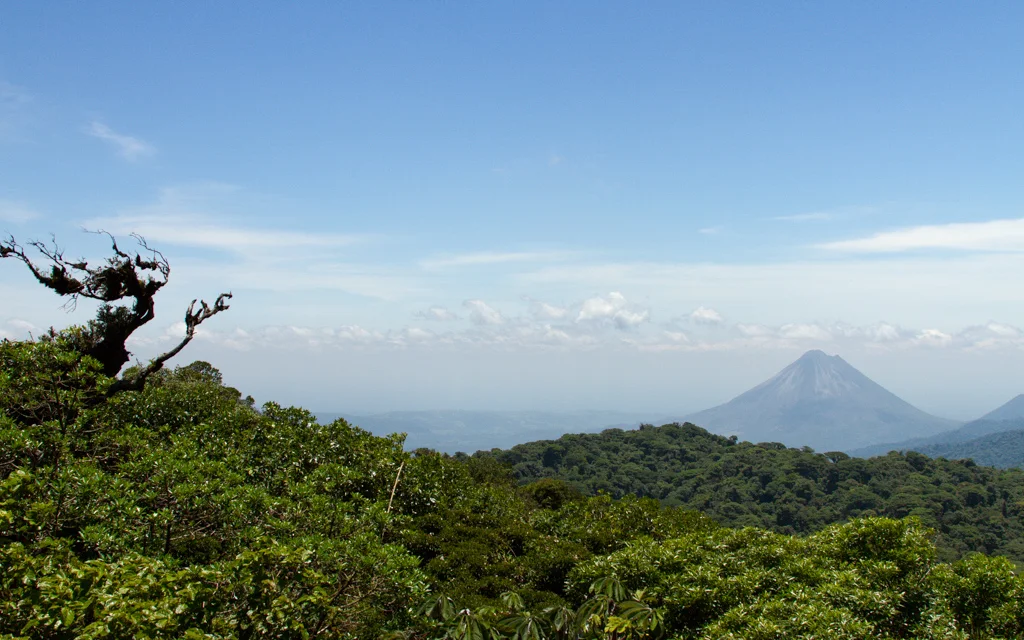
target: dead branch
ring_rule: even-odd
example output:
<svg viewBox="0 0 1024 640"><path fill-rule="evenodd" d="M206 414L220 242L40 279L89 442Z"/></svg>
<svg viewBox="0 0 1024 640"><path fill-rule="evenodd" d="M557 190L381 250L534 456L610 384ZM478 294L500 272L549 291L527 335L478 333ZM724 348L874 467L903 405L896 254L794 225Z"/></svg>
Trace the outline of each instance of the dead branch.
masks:
<svg viewBox="0 0 1024 640"><path fill-rule="evenodd" d="M85 259L67 259L63 250L52 236L49 243L34 241L28 243L51 264L47 267L38 265L12 237L0 242L0 258L13 258L25 264L37 281L59 295L67 297L66 307L73 310L80 297L102 302L96 316L83 330L79 351L100 361L105 375L115 377L131 357L125 343L135 331L155 317L154 297L167 282L170 274L169 263L162 253L150 247L142 236L133 233L131 237L138 243L141 250L132 254L121 249L113 235L103 230L91 231L109 238L113 255L98 266L91 267ZM219 296L212 307L201 301L201 310L196 311L194 299L186 314L186 336L178 346L155 359L134 378L120 386L134 389L145 382L145 378L162 368L164 362L178 353L192 338L197 325L228 307L225 301L232 296L228 293ZM131 300L130 305L114 305L120 300Z"/></svg>
<svg viewBox="0 0 1024 640"><path fill-rule="evenodd" d="M162 369L165 363L176 355L193 339L196 327L204 321L222 311L230 309L225 300L232 299L232 293L221 293L211 308L205 301L199 301L202 308L196 312L195 307L197 300L192 301L185 315L186 332L181 342L172 349L155 358L144 368L129 379L122 379L115 382L108 393L109 395L128 390L141 390L147 378Z"/></svg>

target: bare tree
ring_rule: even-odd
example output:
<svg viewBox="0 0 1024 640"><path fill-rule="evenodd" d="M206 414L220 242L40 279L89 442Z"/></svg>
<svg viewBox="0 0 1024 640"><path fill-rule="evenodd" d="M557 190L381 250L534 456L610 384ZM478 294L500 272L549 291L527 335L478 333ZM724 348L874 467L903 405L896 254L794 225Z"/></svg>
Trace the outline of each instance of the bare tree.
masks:
<svg viewBox="0 0 1024 640"><path fill-rule="evenodd" d="M170 267L162 253L150 247L140 235L132 234L142 250L132 255L120 249L115 238L107 232L96 231L110 238L113 254L102 265L91 268L84 259L69 260L53 238L49 244L33 241L28 244L37 250L50 264L42 267L35 263L13 237L0 241L0 258L14 258L23 262L39 282L59 295L68 297L66 307L73 309L80 297L102 302L95 318L88 323L82 335L80 351L100 361L105 375L115 377L131 356L125 344L134 332L155 317L154 295L168 282ZM186 334L178 345L154 359L130 378L117 381L110 392L141 388L148 377L162 368L165 362L177 354L193 339L196 327L207 319L228 308L227 301L232 297L232 293L221 293L212 306L203 301L193 300L185 313ZM123 300L132 302L127 305L112 304Z"/></svg>

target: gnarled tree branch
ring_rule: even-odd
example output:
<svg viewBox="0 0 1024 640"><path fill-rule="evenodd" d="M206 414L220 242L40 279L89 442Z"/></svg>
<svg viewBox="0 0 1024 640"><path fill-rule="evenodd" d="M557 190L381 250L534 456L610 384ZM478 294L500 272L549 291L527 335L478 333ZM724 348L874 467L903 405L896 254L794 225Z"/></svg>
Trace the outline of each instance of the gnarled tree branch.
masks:
<svg viewBox="0 0 1024 640"><path fill-rule="evenodd" d="M67 259L53 237L49 243L33 241L28 244L50 262L48 267L38 266L13 237L0 241L0 258L14 258L24 263L38 282L58 294L69 298L67 305L73 309L80 297L102 302L95 319L90 321L81 336L80 351L100 361L105 375L114 377L129 360L130 354L126 347L127 340L135 331L155 317L154 297L169 279L170 266L163 254L149 246L141 235L131 234L142 250L133 254L120 249L113 235L102 230L93 232L110 238L113 255L98 266L90 267L88 261ZM147 377L161 368L166 361L178 353L194 336L195 327L208 318L228 308L226 301L232 294L226 293L219 296L212 307L203 301L201 310L195 310L196 300L192 302L186 314L186 337L177 347L155 359L131 380L120 383L119 389L140 388ZM119 300L132 300L131 305L115 305Z"/></svg>
<svg viewBox="0 0 1024 640"><path fill-rule="evenodd" d="M185 315L186 332L181 342L172 349L155 358L145 367L130 378L118 380L111 387L108 395L112 395L121 391L130 390L141 390L147 378L163 368L166 361L174 357L194 338L195 328L205 320L229 308L225 301L232 298L232 294L229 292L220 294L212 307L204 301L199 301L202 308L196 312L195 307L197 300L192 301Z"/></svg>

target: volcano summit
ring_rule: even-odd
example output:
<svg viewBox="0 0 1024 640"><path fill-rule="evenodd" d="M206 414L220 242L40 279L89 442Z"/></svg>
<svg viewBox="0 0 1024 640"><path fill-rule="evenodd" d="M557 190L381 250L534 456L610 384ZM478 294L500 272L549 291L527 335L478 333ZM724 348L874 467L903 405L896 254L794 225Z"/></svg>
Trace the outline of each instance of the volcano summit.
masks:
<svg viewBox="0 0 1024 640"><path fill-rule="evenodd" d="M909 404L873 381L838 356L830 356L819 350L812 350L763 383L724 404L687 416L687 420L713 432L755 442L773 441L792 446L810 446L819 451L846 450L875 443L930 435L958 427L961 423L930 415Z"/></svg>

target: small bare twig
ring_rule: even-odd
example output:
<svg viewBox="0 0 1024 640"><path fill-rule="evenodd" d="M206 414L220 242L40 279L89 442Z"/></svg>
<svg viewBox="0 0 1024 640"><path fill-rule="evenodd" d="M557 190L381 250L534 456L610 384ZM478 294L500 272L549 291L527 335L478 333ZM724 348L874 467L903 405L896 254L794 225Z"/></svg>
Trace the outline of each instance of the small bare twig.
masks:
<svg viewBox="0 0 1024 640"><path fill-rule="evenodd" d="M386 513L390 513L392 508L392 504L401 475L402 471L404 468L405 460L400 465L391 491Z"/></svg>

